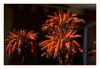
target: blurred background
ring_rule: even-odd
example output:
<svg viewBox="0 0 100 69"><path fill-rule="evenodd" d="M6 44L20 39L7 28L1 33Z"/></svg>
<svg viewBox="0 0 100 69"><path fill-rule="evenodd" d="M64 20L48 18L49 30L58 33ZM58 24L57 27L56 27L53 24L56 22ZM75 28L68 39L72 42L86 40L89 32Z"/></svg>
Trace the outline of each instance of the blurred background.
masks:
<svg viewBox="0 0 100 69"><path fill-rule="evenodd" d="M77 55L75 57L74 61L72 65L95 65L96 63L96 58L91 58L94 56L96 57L96 53L94 54L94 53L92 54L87 52L91 52L90 51L95 49L96 51L96 43L93 42L96 41L96 4L4 4L4 41L7 37L7 33L9 33L14 27L17 31L19 29L23 29L34 30L34 32L39 32L38 36L40 37L36 40L39 42L40 42L46 38L43 35L45 34L41 29L43 22L44 24L46 19L47 21L47 15L53 15L54 12L58 12L59 9L64 10L62 11L67 12L68 9L70 9L78 14L78 17L85 20L86 23L83 26L80 33L81 34L84 36L78 40L85 52L83 54ZM29 60L25 60L24 64L31 65L57 65L58 62L52 58L47 59L44 57L41 58L40 53L41 55L40 48L41 47L37 47L37 54L34 56L30 56L26 58L29 58ZM16 63L15 60L17 61L20 59L14 57L13 59L9 59L7 55L6 50L7 43L5 41L4 44L4 63L5 65L12 64L18 64L20 63Z"/></svg>

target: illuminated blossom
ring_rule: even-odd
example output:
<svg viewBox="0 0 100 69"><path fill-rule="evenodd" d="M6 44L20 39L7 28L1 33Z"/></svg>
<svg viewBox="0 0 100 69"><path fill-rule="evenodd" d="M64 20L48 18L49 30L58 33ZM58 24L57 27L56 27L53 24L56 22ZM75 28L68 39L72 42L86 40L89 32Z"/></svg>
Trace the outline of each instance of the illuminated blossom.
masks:
<svg viewBox="0 0 100 69"><path fill-rule="evenodd" d="M48 33L49 34L44 36L48 38L48 39L43 41L43 42L40 43L40 47L41 45L42 49L40 49L46 51L40 56L46 56L48 58L53 56L55 59L57 58L59 62L59 64L71 64L72 60L74 56L77 51L83 52L83 50L82 50L80 45L75 39L79 38L80 37L82 36L79 34L77 34L78 29L80 29L80 26L78 25L83 24L85 23L83 19L80 19L76 17L77 15L78 14L74 13L70 10L69 9L67 13L63 13L62 11L59 11L58 15L57 13L54 13L54 16L49 15L48 17L51 19L47 20L46 21L44 25L43 23L43 28L42 26L43 31L47 31ZM62 60L65 59L65 61Z"/></svg>
<svg viewBox="0 0 100 69"><path fill-rule="evenodd" d="M29 32L25 30L21 30L19 31L14 31L9 33L9 35L6 40L8 43L6 49L8 56L11 57L12 53L13 55L16 48L18 50L18 54L22 53L21 52L21 48L22 44L26 43L25 42L31 47L31 51L35 50L32 48L34 48L33 45L35 40L36 42L37 34L38 33L33 33L33 31L29 31Z"/></svg>

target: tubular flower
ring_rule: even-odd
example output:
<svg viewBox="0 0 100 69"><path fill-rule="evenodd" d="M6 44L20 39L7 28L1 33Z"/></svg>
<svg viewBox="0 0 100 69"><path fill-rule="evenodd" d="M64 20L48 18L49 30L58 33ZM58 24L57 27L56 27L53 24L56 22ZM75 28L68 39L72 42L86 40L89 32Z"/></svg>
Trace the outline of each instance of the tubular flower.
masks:
<svg viewBox="0 0 100 69"><path fill-rule="evenodd" d="M58 58L60 64L68 64L66 63L70 64L72 60L68 57L71 57L73 60L74 54L78 51L83 52L83 50L82 50L80 45L75 39L79 38L80 37L82 36L78 34L77 33L77 32L79 28L79 24L81 24L85 23L83 19L80 19L75 16L78 14L71 12L73 11L69 10L68 11L67 13L63 13L61 10L58 14L56 13L54 13L54 16L49 15L48 17L51 19L47 20L45 24L43 24L43 28L42 26L43 31L48 31L49 35L44 36L48 38L48 39L43 41L43 42L40 43L40 46L43 48L40 50L44 50L47 52L44 52L41 56L51 57L53 56L54 58ZM65 59L65 61L62 60Z"/></svg>
<svg viewBox="0 0 100 69"><path fill-rule="evenodd" d="M34 39L35 41L37 37L37 33L32 33L34 32L30 31L29 32L25 30L19 30L21 31L16 31L10 32L8 38L6 40L8 43L6 49L8 56L11 57L12 53L13 55L16 48L18 50L18 54L22 53L21 52L21 48L22 44L26 42L31 48L32 51L33 49L33 45Z"/></svg>

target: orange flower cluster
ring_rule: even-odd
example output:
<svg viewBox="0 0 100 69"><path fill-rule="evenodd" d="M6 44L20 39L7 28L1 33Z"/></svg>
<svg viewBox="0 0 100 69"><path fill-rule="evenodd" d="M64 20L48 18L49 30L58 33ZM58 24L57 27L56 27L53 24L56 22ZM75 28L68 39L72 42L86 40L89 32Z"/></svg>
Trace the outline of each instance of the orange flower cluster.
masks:
<svg viewBox="0 0 100 69"><path fill-rule="evenodd" d="M24 42L27 42L27 45L28 43L32 50L33 48L33 41L36 40L37 36L37 33L33 33L32 31L29 32L25 30L19 30L21 31L16 31L10 32L8 38L6 40L8 43L6 50L8 54L9 57L11 57L11 56L14 52L16 48L18 50L18 54L20 54L21 50L21 47Z"/></svg>
<svg viewBox="0 0 100 69"><path fill-rule="evenodd" d="M46 50L46 52L44 52L41 56L47 55L45 56L47 57L51 57L53 56L54 58L58 58L58 59L61 65L62 64L64 63L62 58L62 54L66 55L65 56L66 61L65 63L70 60L69 56L72 56L72 58L77 51L83 52L83 49L82 51L80 44L74 39L81 37L81 35L77 34L76 34L79 28L79 24L83 24L85 23L83 19L80 19L76 17L77 15L78 14L74 13L70 10L69 9L67 13L63 13L61 10L58 14L56 13L54 13L54 16L49 15L48 17L51 19L47 20L45 24L44 23L42 28L44 31L48 31L49 35L47 35L45 36L49 39L43 41L43 42L40 43L40 46L42 46L42 49L40 50Z"/></svg>

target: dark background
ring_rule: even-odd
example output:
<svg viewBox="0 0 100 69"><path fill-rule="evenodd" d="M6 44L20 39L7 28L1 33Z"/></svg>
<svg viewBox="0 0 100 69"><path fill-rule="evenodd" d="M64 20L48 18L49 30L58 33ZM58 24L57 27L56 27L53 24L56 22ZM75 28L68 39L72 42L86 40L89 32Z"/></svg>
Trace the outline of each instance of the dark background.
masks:
<svg viewBox="0 0 100 69"><path fill-rule="evenodd" d="M46 19L48 19L47 16L48 15L53 15L54 12L58 12L59 9L64 10L62 11L67 12L68 9L72 9L74 12L78 13L78 17L84 19L86 23L82 28L80 32L83 36L82 38L78 39L78 41L84 50L85 49L90 50L93 45L92 43L96 40L96 4L4 4L4 39L8 38L7 37L7 33L9 33L14 27L16 30L21 29L34 30L34 32L39 32L38 36L40 37L37 40L36 50L36 54L35 55L31 54L26 55L25 59L24 64L31 65L57 65L58 63L57 61L52 58L47 59L44 57L41 58L40 54L43 53L40 50L40 46L39 48L38 43L44 40L45 40L44 34L47 34L45 33L41 30L41 29L43 22L44 24ZM8 43L4 42L5 46L4 44L4 63L5 65L12 64L20 64L20 61L22 56L20 54L20 57L15 55L10 59L9 59L5 50L7 44ZM90 55L86 55L86 53L78 55L76 54L73 64L74 65L79 65L88 64L92 64L87 62L89 62L88 59L89 59L88 56ZM88 29L87 30L86 34L84 32L84 28ZM28 52L26 54L30 52L26 50L28 49L24 49ZM85 34L87 37L87 38L85 38ZM87 41L85 40L87 39ZM94 25L91 25L92 24ZM87 27L88 26L90 27Z"/></svg>

